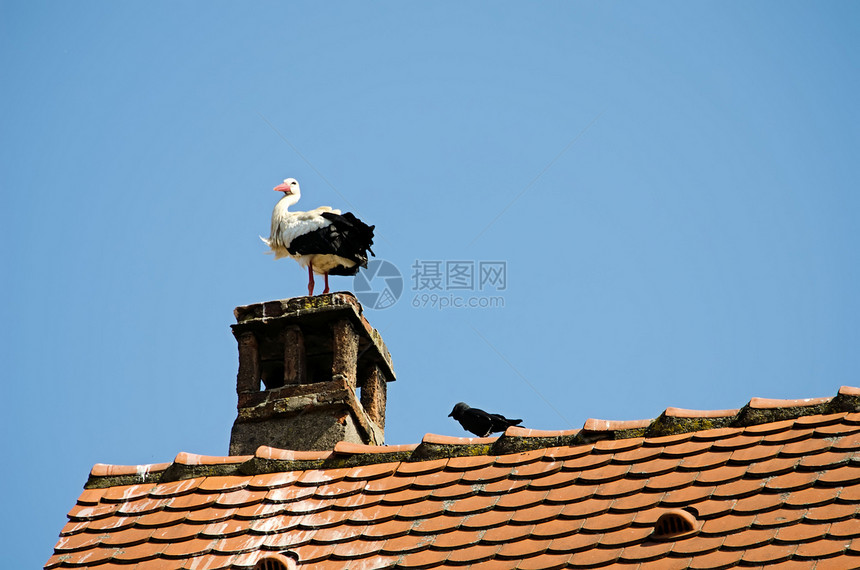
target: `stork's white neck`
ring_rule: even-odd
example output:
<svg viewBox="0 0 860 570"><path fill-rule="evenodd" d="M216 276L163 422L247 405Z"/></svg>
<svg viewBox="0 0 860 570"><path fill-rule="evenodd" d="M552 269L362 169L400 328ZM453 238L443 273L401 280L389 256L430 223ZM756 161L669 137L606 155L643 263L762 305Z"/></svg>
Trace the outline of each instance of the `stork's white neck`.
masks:
<svg viewBox="0 0 860 570"><path fill-rule="evenodd" d="M300 193L285 194L277 204L277 208L282 210L287 211L289 207L294 205L298 202L300 198Z"/></svg>

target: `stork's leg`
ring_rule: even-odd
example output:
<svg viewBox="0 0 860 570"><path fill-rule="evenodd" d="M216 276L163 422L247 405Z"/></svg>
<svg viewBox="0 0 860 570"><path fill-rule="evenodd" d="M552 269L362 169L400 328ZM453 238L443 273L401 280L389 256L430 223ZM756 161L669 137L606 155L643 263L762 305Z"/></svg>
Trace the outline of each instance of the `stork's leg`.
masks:
<svg viewBox="0 0 860 570"><path fill-rule="evenodd" d="M314 285L314 281L312 263L309 263L308 268L309 275L308 292L309 296L313 296Z"/></svg>
<svg viewBox="0 0 860 570"><path fill-rule="evenodd" d="M325 287L323 293L324 294L328 294L329 292L328 273L325 273L324 276L325 283Z"/></svg>

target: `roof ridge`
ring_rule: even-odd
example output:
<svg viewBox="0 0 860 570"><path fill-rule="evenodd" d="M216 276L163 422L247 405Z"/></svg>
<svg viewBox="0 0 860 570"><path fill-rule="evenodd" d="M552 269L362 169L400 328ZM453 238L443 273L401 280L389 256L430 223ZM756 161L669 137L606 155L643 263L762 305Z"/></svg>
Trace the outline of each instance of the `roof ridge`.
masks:
<svg viewBox="0 0 860 570"><path fill-rule="evenodd" d="M536 430L513 426L502 435L494 438L473 438L426 434L420 444L378 446L339 442L334 450L320 451L283 450L264 446L259 447L253 456L207 456L180 452L173 462L135 466L98 464L93 467L85 488L98 488L145 483L157 483L209 476L244 475L327 468L340 468L391 462L412 462L468 456L513 454L542 448L587 445L603 440L617 440L633 438L652 438L726 428L743 428L815 415L843 414L860 412L860 388L842 386L834 398L783 399L752 398L744 407L736 410L691 410L669 407L656 418L648 420L587 420L581 430Z"/></svg>

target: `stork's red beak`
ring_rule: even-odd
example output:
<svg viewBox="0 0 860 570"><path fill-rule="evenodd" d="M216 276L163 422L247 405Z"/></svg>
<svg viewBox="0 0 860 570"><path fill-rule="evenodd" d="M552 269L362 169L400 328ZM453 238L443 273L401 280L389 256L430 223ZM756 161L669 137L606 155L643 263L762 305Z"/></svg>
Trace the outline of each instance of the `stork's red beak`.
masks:
<svg viewBox="0 0 860 570"><path fill-rule="evenodd" d="M275 191L279 191L284 192L288 194L292 192L289 185L285 183L282 183L272 189Z"/></svg>

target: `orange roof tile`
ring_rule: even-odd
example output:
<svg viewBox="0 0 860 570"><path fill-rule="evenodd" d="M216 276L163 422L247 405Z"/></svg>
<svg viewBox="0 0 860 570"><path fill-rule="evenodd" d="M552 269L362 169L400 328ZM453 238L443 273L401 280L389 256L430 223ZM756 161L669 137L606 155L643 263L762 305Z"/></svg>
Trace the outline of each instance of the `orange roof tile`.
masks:
<svg viewBox="0 0 860 570"><path fill-rule="evenodd" d="M860 563L860 389L842 387L836 397L799 400L754 399L741 410L695 411L670 408L655 420L619 422L588 419L583 429L552 432L512 427L500 438L458 438L428 434L419 445L383 447L339 443L332 452L302 452L261 447L254 456L210 457L182 453L170 464L135 466L95 465L45 568L153 569L158 568L252 568L263 555L287 552L306 568L430 568L456 566L529 569L618 567L632 569L651 564L664 568L778 567L792 569L848 568ZM696 524L681 534L655 535L656 520L673 509Z"/></svg>

